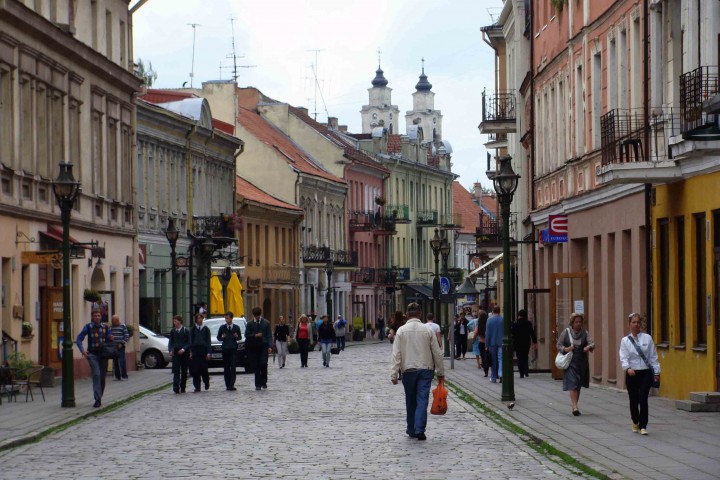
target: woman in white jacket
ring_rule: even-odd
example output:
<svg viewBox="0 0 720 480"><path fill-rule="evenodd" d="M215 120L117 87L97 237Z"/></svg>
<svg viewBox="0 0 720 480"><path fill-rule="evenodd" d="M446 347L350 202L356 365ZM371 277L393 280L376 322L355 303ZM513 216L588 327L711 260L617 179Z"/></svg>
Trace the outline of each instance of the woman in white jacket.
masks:
<svg viewBox="0 0 720 480"><path fill-rule="evenodd" d="M648 398L650 389L655 382L659 382L660 376L660 367L654 342L651 336L641 332L642 325L640 315L632 312L629 317L630 334L621 339L619 353L622 368L625 372L625 379L629 400L629 404L632 423L632 431L647 436L648 410Z"/></svg>

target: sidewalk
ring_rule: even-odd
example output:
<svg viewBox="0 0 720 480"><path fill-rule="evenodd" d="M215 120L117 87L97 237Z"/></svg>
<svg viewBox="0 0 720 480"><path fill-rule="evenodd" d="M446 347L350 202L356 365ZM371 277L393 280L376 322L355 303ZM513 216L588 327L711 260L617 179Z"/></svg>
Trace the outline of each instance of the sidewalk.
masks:
<svg viewBox="0 0 720 480"><path fill-rule="evenodd" d="M17 402L8 402L4 397L0 410L0 451L12 446L32 441L48 429L100 412L135 395L172 383L171 369L167 368L156 370L141 370L129 372L129 381L115 382L112 376L108 376L103 397L103 408L92 408L94 401L92 391L92 382L90 378L76 380L74 391L76 408L61 408L62 393L61 379L57 378L54 387L44 388L45 398L44 402L39 388L33 388L34 402L29 398L25 403L25 391L17 395Z"/></svg>
<svg viewBox="0 0 720 480"><path fill-rule="evenodd" d="M613 478L694 479L717 479L720 471L720 413L691 413L675 409L674 400L658 397L650 397L649 436L631 433L627 394L624 390L595 386L582 390L579 405L582 416L572 417L568 393L562 391L562 383L552 379L549 373L538 373L522 379L515 373L515 406L511 411L501 400L501 383L492 384L477 365L474 356L468 355L465 360L455 361L455 369L450 371L450 359L445 360L446 377L449 382L457 385L506 419L560 450L574 455L581 462Z"/></svg>

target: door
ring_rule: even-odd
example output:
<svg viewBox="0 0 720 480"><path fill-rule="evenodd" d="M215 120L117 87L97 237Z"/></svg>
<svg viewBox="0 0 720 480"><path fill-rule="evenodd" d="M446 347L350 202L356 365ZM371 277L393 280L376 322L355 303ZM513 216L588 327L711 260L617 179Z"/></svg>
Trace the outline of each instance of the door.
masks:
<svg viewBox="0 0 720 480"><path fill-rule="evenodd" d="M713 245L714 280L713 297L714 311L715 339L716 361L716 391L720 391L720 210L713 212L713 230L714 234Z"/></svg>
<svg viewBox="0 0 720 480"><path fill-rule="evenodd" d="M538 342L534 351L531 352L530 363L530 370L547 372L550 371L550 363L548 353L547 344L548 340L551 336L552 326L550 320L550 289L526 289L524 292L524 307L528 315L528 319L534 327Z"/></svg>
<svg viewBox="0 0 720 480"><path fill-rule="evenodd" d="M40 354L40 364L56 369L61 369L61 358L63 335L63 289L58 287L44 287L40 288L41 302Z"/></svg>
<svg viewBox="0 0 720 480"><path fill-rule="evenodd" d="M556 344L558 336L569 324L570 313L581 313L586 319L589 310L588 299L588 272L578 272L576 273L554 273L551 277L551 291L550 296L552 329L548 348L550 368L554 379L562 379L563 371L555 366L554 359L557 353Z"/></svg>

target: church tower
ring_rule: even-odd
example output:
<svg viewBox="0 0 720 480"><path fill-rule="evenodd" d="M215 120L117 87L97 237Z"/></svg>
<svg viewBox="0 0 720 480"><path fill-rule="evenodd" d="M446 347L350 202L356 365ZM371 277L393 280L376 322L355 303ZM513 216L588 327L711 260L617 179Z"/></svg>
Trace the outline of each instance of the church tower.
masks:
<svg viewBox="0 0 720 480"><path fill-rule="evenodd" d="M424 57L422 60L423 65L422 72L416 85L416 92L412 93L413 99L413 110L405 112L406 129L413 125L421 126L425 140L438 144L442 139L442 115L440 111L434 109L434 97L435 93L431 91L432 85L428 80L424 70Z"/></svg>
<svg viewBox="0 0 720 480"><path fill-rule="evenodd" d="M398 133L398 124L400 115L398 106L391 104L391 95L392 89L388 87L388 80L383 76L385 75L379 64L375 77L372 81L372 87L368 89L369 95L369 104L362 106L361 112L362 122L362 133L371 133L374 128L379 127L384 127L391 134Z"/></svg>

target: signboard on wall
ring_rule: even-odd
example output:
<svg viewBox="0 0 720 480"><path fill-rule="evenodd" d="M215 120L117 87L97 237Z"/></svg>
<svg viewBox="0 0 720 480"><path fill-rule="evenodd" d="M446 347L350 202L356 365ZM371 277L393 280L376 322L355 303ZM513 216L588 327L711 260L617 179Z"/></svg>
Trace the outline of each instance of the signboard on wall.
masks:
<svg viewBox="0 0 720 480"><path fill-rule="evenodd" d="M549 215L548 220L549 228L541 230L541 241L543 244L548 243L564 243L568 241L568 219L567 215Z"/></svg>

